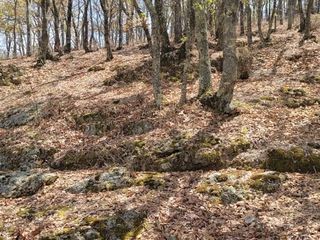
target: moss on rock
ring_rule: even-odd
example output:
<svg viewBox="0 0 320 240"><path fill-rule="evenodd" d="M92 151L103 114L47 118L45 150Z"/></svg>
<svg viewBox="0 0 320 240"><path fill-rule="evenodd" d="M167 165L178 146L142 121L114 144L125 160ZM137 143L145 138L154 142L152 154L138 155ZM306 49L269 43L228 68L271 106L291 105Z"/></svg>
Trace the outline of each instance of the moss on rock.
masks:
<svg viewBox="0 0 320 240"><path fill-rule="evenodd" d="M320 172L320 154L308 151L300 147L293 147L289 149L277 148L271 149L268 153L268 158L265 163L265 168L281 172L294 172L309 173Z"/></svg>
<svg viewBox="0 0 320 240"><path fill-rule="evenodd" d="M261 173L253 175L250 179L249 184L251 188L261 191L265 193L271 193L275 192L280 188L283 177L281 177L279 173L275 172L267 172L265 173Z"/></svg>

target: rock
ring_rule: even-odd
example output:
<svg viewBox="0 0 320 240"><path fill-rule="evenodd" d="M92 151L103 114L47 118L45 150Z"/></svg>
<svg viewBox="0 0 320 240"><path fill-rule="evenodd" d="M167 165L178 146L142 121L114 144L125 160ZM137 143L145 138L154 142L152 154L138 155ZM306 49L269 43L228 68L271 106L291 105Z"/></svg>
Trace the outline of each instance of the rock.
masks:
<svg viewBox="0 0 320 240"><path fill-rule="evenodd" d="M22 71L15 65L11 64L7 66L1 66L0 64L0 86L7 86L11 84L18 85L22 84L21 83L21 79L19 78L23 75Z"/></svg>
<svg viewBox="0 0 320 240"><path fill-rule="evenodd" d="M303 55L303 51L300 49L296 48L296 49L287 50L284 54L284 59L289 60L287 61L297 62Z"/></svg>
<svg viewBox="0 0 320 240"><path fill-rule="evenodd" d="M312 71L310 72L309 72L305 75L301 81L302 82L309 84L319 84L320 82L320 71Z"/></svg>
<svg viewBox="0 0 320 240"><path fill-rule="evenodd" d="M160 173L146 173L141 175L134 181L134 185L141 186L145 186L151 189L158 189L165 186L165 181Z"/></svg>
<svg viewBox="0 0 320 240"><path fill-rule="evenodd" d="M241 192L240 191L235 189L234 187L230 186L231 187L226 187L222 189L221 196L221 200L223 204L232 204L237 202L243 200L243 196Z"/></svg>
<svg viewBox="0 0 320 240"><path fill-rule="evenodd" d="M200 181L196 189L197 193L205 194L211 197L211 198L214 203L231 204L244 200L248 199L260 193L260 192L267 193L272 193L278 190L283 182L286 180L286 175L276 172L247 171L241 170L231 169L226 170L222 170L218 172L214 172L210 174L206 177L201 180Z"/></svg>
<svg viewBox="0 0 320 240"><path fill-rule="evenodd" d="M114 215L105 217L99 217L89 216L84 218L83 221L79 227L60 233L54 234L40 238L42 240L57 240L74 239L95 240L106 239L110 240L131 239L136 239L139 234L143 231L144 227L144 222L146 217L146 213L144 212L133 210L126 210L118 213Z"/></svg>
<svg viewBox="0 0 320 240"><path fill-rule="evenodd" d="M38 167L46 166L46 161L50 161L54 158L54 154L57 152L56 149L52 148L47 149L42 147L36 146L32 146L18 147L12 146L9 148L0 145L0 170L18 170L16 169L25 170L30 169Z"/></svg>
<svg viewBox="0 0 320 240"><path fill-rule="evenodd" d="M3 116L0 116L0 128L8 129L25 125L34 120L41 115L41 111L42 107L40 104L30 104L23 107L17 108L11 110Z"/></svg>
<svg viewBox="0 0 320 240"><path fill-rule="evenodd" d="M240 47L238 48L237 48L238 68L238 78L241 79L248 79L250 75L252 65L253 61L253 58L251 54L249 49L245 47ZM215 67L218 72L222 72L223 70L223 56L222 52L218 52L211 56L211 66Z"/></svg>
<svg viewBox="0 0 320 240"><path fill-rule="evenodd" d="M98 112L94 112L85 114L78 116L74 116L74 119L76 124L76 128L84 132L85 134L90 135L102 135L108 131L112 130L114 126L112 120L109 113L102 111L96 111Z"/></svg>
<svg viewBox="0 0 320 240"><path fill-rule="evenodd" d="M251 215L249 215L244 218L244 223L247 225L249 225L256 221L256 217Z"/></svg>
<svg viewBox="0 0 320 240"><path fill-rule="evenodd" d="M267 193L271 193L275 192L280 188L281 184L282 181L286 179L286 176L281 174L277 172L263 172L265 173L256 174L251 177L250 182L249 184L251 188L262 191L262 192Z"/></svg>
<svg viewBox="0 0 320 240"><path fill-rule="evenodd" d="M296 97L306 96L307 95L305 90L303 89L301 89L297 88L297 89L284 86L280 90L282 94L283 92L283 94L291 96Z"/></svg>
<svg viewBox="0 0 320 240"><path fill-rule="evenodd" d="M320 153L315 152L311 149L305 149L301 147L296 146L287 149L285 148L273 148L268 151L268 158L265 163L265 168L281 172L290 172L311 173L320 172Z"/></svg>
<svg viewBox="0 0 320 240"><path fill-rule="evenodd" d="M96 72L105 70L105 67L100 66L98 65L94 66L93 66L88 69L88 72Z"/></svg>
<svg viewBox="0 0 320 240"><path fill-rule="evenodd" d="M130 122L124 125L123 128L123 132L124 134L129 136L134 135L141 135L151 131L154 129L153 123L149 121L145 120L141 120L143 121L131 122Z"/></svg>
<svg viewBox="0 0 320 240"><path fill-rule="evenodd" d="M284 105L288 107L289 108L293 108L293 109L297 108L304 107L312 106L316 104L320 104L320 99L313 98L307 97L296 99L297 98L286 98L284 101Z"/></svg>
<svg viewBox="0 0 320 240"><path fill-rule="evenodd" d="M4 174L0 175L0 197L9 198L16 198L34 195L35 194L46 185L52 184L57 180L58 176L51 174L34 173L20 172L14 172L10 174Z"/></svg>
<svg viewBox="0 0 320 240"><path fill-rule="evenodd" d="M129 187L133 185L133 181L128 170L127 169L122 167L123 168L112 168L106 172L97 175L92 178L87 179L79 183L77 183L73 186L66 191L73 193L96 192L109 191L111 191Z"/></svg>

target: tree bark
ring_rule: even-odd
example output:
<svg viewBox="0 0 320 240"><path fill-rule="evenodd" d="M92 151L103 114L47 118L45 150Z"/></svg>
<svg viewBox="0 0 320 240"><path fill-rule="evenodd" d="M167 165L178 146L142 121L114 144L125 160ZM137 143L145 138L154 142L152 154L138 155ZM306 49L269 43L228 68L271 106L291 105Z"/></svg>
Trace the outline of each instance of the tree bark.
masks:
<svg viewBox="0 0 320 240"><path fill-rule="evenodd" d="M152 0L144 0L147 7L151 15L152 23L152 55L153 77L153 81L152 79L153 87L153 92L155 104L158 108L160 108L162 103L162 92L160 76L161 68L160 70L161 64L161 45L160 47L161 37L160 31L161 27L160 26L158 13L155 6L152 4Z"/></svg>
<svg viewBox="0 0 320 240"><path fill-rule="evenodd" d="M118 41L118 45L117 50L121 50L123 47L123 27L122 10L122 0L119 0L118 5L118 25L119 29L118 34L119 34Z"/></svg>
<svg viewBox="0 0 320 240"><path fill-rule="evenodd" d="M103 11L104 21L104 34L105 46L107 53L106 61L110 61L113 59L112 48L111 50L110 39L109 21L108 10L106 4L106 0L100 0L100 4Z"/></svg>
<svg viewBox="0 0 320 240"><path fill-rule="evenodd" d="M161 48L162 54L165 53L169 52L170 48L170 43L169 36L167 30L166 20L164 16L163 7L163 0L155 0L155 8L157 13L159 26L160 30L161 40Z"/></svg>
<svg viewBox="0 0 320 240"><path fill-rule="evenodd" d="M59 52L59 54L62 54L61 45L59 29L59 24L60 20L59 11L56 4L56 0L52 0L52 4L53 8L52 7L52 12L54 19L54 50L55 52Z"/></svg>
<svg viewBox="0 0 320 240"><path fill-rule="evenodd" d="M224 57L222 78L220 82L219 88L216 94L216 108L219 112L224 113L229 113L233 110L230 106L233 97L233 93L235 84L237 77L237 66L236 43L236 34L237 16L237 12L239 5L239 0L225 0L225 6L224 37L224 46L223 53Z"/></svg>
<svg viewBox="0 0 320 240"><path fill-rule="evenodd" d="M71 51L71 32L72 16L73 0L68 0L67 18L66 25L66 42L65 51L66 53L70 53Z"/></svg>
<svg viewBox="0 0 320 240"><path fill-rule="evenodd" d="M39 56L37 62L37 66L39 66L39 67L44 65L47 59L51 54L49 52L49 45L48 47L49 41L49 37L47 29L48 25L47 20L47 14L49 7L49 0L41 0L41 4L40 2L41 8L42 21L41 30L41 38Z"/></svg>
<svg viewBox="0 0 320 240"><path fill-rule="evenodd" d="M240 1L240 36L243 36L245 32L244 23L244 6L243 1Z"/></svg>
<svg viewBox="0 0 320 240"><path fill-rule="evenodd" d="M183 36L182 31L182 15L181 10L182 12L181 5L181 0L175 0L174 3L174 38L175 43L180 43L182 39Z"/></svg>
<svg viewBox="0 0 320 240"><path fill-rule="evenodd" d="M13 34L13 57L16 58L17 56L17 32L16 34L17 30L16 31L17 27L17 10L18 0L14 0L14 17Z"/></svg>
<svg viewBox="0 0 320 240"><path fill-rule="evenodd" d="M83 49L84 49L86 53L90 52L88 40L88 33L89 29L88 24L88 10L90 2L90 0L86 0L84 9L83 18L83 23L82 32L83 38L82 36L83 42Z"/></svg>
<svg viewBox="0 0 320 240"><path fill-rule="evenodd" d="M199 54L199 84L198 97L200 97L208 92L212 89L211 72L211 67L209 53L208 41L207 28L206 9L206 5L205 0L195 0L195 12L196 30L196 34L197 46Z"/></svg>
<svg viewBox="0 0 320 240"><path fill-rule="evenodd" d="M246 9L247 25L247 36L248 46L251 47L253 43L252 25L252 12L251 7L249 3L247 3L246 5Z"/></svg>
<svg viewBox="0 0 320 240"><path fill-rule="evenodd" d="M26 48L26 53L29 58L31 55L31 31L30 20L30 16L29 1L31 0L26 0L26 25L27 31L26 35L27 39Z"/></svg>

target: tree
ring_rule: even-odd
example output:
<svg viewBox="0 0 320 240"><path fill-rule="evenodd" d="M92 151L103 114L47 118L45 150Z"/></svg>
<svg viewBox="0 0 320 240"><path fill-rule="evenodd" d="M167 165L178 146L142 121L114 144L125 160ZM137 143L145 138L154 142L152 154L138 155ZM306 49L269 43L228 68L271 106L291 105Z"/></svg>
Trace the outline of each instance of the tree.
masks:
<svg viewBox="0 0 320 240"><path fill-rule="evenodd" d="M55 52L59 52L60 56L62 53L60 37L59 29L60 21L59 11L56 4L56 0L52 0L52 12L54 19L54 35L55 39L54 46L54 50Z"/></svg>
<svg viewBox="0 0 320 240"><path fill-rule="evenodd" d="M224 38L223 59L224 57L223 66L223 70L222 77L220 82L218 91L214 95L210 96L206 96L200 100L202 103L211 107L215 109L217 112L230 114L233 110L231 106L230 106L233 96L234 87L237 79L237 60L238 62L236 51L236 36L237 19L238 19L237 15L239 4L239 0L225 0L224 17Z"/></svg>
<svg viewBox="0 0 320 240"><path fill-rule="evenodd" d="M209 54L208 39L208 34L206 14L206 9L207 5L204 0L195 0L195 5L194 3L195 11L196 33L197 46L199 55L199 87L198 96L200 97L206 93L211 90L212 86L211 75L211 67Z"/></svg>
<svg viewBox="0 0 320 240"><path fill-rule="evenodd" d="M161 29L159 21L159 16L155 5L153 5L152 0L144 0L147 7L151 15L152 25L152 55L153 77L152 81L153 85L153 92L155 104L158 108L160 108L162 103L162 93L160 76L161 58L161 53L160 44L161 40L160 29Z"/></svg>
<svg viewBox="0 0 320 240"><path fill-rule="evenodd" d="M182 105L186 103L187 101L187 85L190 68L192 47L194 40L194 29L195 15L193 5L193 0L187 0L187 10L185 22L185 28L187 35L185 42L186 50L186 57L185 59L183 73L182 78L181 91L180 104Z"/></svg>
<svg viewBox="0 0 320 240"><path fill-rule="evenodd" d="M314 0L308 0L308 3L306 13L305 24L304 35L301 41L300 40L300 44L301 46L304 42L304 41L309 39L314 38L311 34L311 15L314 3Z"/></svg>
<svg viewBox="0 0 320 240"><path fill-rule="evenodd" d="M163 10L164 5L163 0L155 0L155 8L158 19L159 28L160 32L161 40L161 51L162 53L166 53L170 51L170 43L169 36L167 30L166 17L165 19L164 12L164 8Z"/></svg>
<svg viewBox="0 0 320 240"><path fill-rule="evenodd" d="M245 7L247 22L247 36L248 46L251 47L253 42L252 25L252 12L251 7L249 2L247 2Z"/></svg>
<svg viewBox="0 0 320 240"><path fill-rule="evenodd" d="M67 15L66 28L67 26L66 33L66 42L65 51L66 53L70 53L71 51L71 30L72 18L72 14L73 0L68 0Z"/></svg>
<svg viewBox="0 0 320 240"><path fill-rule="evenodd" d="M104 20L104 34L105 46L107 53L107 55L106 60L109 61L113 59L112 49L111 48L109 36L110 36L109 29L109 20L108 11L106 3L106 0L100 0L100 4L103 12Z"/></svg>
<svg viewBox="0 0 320 240"><path fill-rule="evenodd" d="M174 0L174 20L174 42L176 43L180 43L182 39L182 13L181 4L181 0Z"/></svg>
<svg viewBox="0 0 320 240"><path fill-rule="evenodd" d="M42 20L41 29L41 38L39 55L37 61L37 66L40 67L44 65L47 59L49 59L52 57L49 51L49 45L48 47L49 41L49 37L47 29L48 25L47 17L47 13L49 8L49 0L41 0L40 4Z"/></svg>
<svg viewBox="0 0 320 240"><path fill-rule="evenodd" d="M88 10L90 2L90 0L85 0L85 5L83 15L83 20L82 33L83 49L84 49L86 53L90 52L88 40L89 25L88 18Z"/></svg>
<svg viewBox="0 0 320 240"><path fill-rule="evenodd" d="M29 0L26 0L26 26L27 30L26 35L27 40L26 47L26 53L29 58L31 55L31 34L30 17Z"/></svg>

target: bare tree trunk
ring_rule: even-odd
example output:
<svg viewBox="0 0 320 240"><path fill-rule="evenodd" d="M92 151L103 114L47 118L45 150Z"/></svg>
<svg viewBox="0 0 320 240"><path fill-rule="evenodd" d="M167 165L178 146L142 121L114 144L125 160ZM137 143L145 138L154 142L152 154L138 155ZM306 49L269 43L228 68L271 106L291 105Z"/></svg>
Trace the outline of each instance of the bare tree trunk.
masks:
<svg viewBox="0 0 320 240"><path fill-rule="evenodd" d="M294 17L295 7L295 0L288 0L288 30L291 30L293 26Z"/></svg>
<svg viewBox="0 0 320 240"><path fill-rule="evenodd" d="M182 12L181 5L181 0L175 0L173 4L174 4L174 39L175 43L180 43L182 39L182 15L181 10Z"/></svg>
<svg viewBox="0 0 320 240"><path fill-rule="evenodd" d="M146 21L146 17L145 15L139 6L136 0L132 0L133 6L134 4L135 9L138 14L142 24L142 27L146 36L148 44L151 48L152 45L152 42L151 37Z"/></svg>
<svg viewBox="0 0 320 240"><path fill-rule="evenodd" d="M161 43L161 49L162 53L166 53L169 52L170 48L170 43L169 36L167 30L166 20L164 16L163 8L164 4L163 5L163 0L155 0L155 8L157 13L159 26L160 27Z"/></svg>
<svg viewBox="0 0 320 240"><path fill-rule="evenodd" d="M193 25L195 15L194 14L193 4L193 0L187 0L187 9L185 25L185 30L187 34L186 47L186 60L185 58L183 73L182 78L181 91L180 104L182 105L186 103L187 101L187 86L189 75L190 70L191 58L192 47L194 40L194 29L192 29L192 23Z"/></svg>
<svg viewBox="0 0 320 240"><path fill-rule="evenodd" d="M72 18L72 14L73 0L68 0L67 18L66 27L67 27L66 32L66 42L65 51L66 53L70 53L71 51L71 30Z"/></svg>
<svg viewBox="0 0 320 240"><path fill-rule="evenodd" d="M299 14L300 17L299 32L304 32L305 28L305 21L306 19L304 13L303 5L302 0L298 0Z"/></svg>
<svg viewBox="0 0 320 240"><path fill-rule="evenodd" d="M283 25L284 21L283 20L283 0L279 0L278 7L278 12L280 23L280 25Z"/></svg>
<svg viewBox="0 0 320 240"><path fill-rule="evenodd" d="M247 25L247 36L248 46L251 47L253 43L252 25L252 12L251 7L249 3L247 3L246 5L246 9Z"/></svg>
<svg viewBox="0 0 320 240"><path fill-rule="evenodd" d="M56 1L54 0L52 0L52 4L53 6L52 11L54 19L54 30L55 34L54 39L55 37L54 46L54 51L60 53L58 54L62 54L61 43L60 39L59 26L60 19L59 15L59 11L56 5Z"/></svg>
<svg viewBox="0 0 320 240"><path fill-rule="evenodd" d="M104 33L105 47L107 51L107 56L106 60L109 61L110 61L114 58L113 57L112 51L110 43L110 38L109 33L110 35L109 25L109 21L108 10L106 4L106 0L100 0L100 4L103 11L104 19Z"/></svg>
<svg viewBox="0 0 320 240"><path fill-rule="evenodd" d="M231 100L232 102L234 88L237 77L237 66L236 43L236 34L237 16L237 12L239 5L239 0L225 0L225 6L224 37L224 46L223 55L224 53L223 71L222 78L220 82L219 88L216 94L216 108L219 112L224 113L229 113L233 110L230 106Z"/></svg>
<svg viewBox="0 0 320 240"><path fill-rule="evenodd" d="M152 23L152 46L153 78L153 91L155 103L158 108L160 108L162 103L162 93L160 75L161 58L160 41L161 43L160 27L158 14L156 8L152 3L152 0L144 0L147 7L151 15Z"/></svg>
<svg viewBox="0 0 320 240"><path fill-rule="evenodd" d="M82 32L83 38L82 36L83 42L83 47L86 53L90 52L88 40L88 10L90 2L90 0L86 0L84 9L83 18L83 25Z"/></svg>
<svg viewBox="0 0 320 240"><path fill-rule="evenodd" d="M216 31L215 35L217 40L217 50L222 50L223 48L223 28L224 16L223 12L225 1L223 0L217 0L217 6L216 23Z"/></svg>
<svg viewBox="0 0 320 240"><path fill-rule="evenodd" d="M121 50L123 47L123 27L122 10L122 0L119 0L118 5L118 25L119 29L117 30L119 30L118 45L117 50Z"/></svg>
<svg viewBox="0 0 320 240"><path fill-rule="evenodd" d="M26 24L27 32L26 36L27 34L26 52L27 56L30 57L31 55L31 34L30 17L29 0L26 0Z"/></svg>
<svg viewBox="0 0 320 240"><path fill-rule="evenodd" d="M243 36L245 32L244 23L244 6L243 1L240 1L240 36Z"/></svg>
<svg viewBox="0 0 320 240"><path fill-rule="evenodd" d="M195 12L196 30L196 34L197 46L199 54L199 86L198 97L200 97L208 92L212 89L211 71L211 67L209 55L208 39L207 30L206 7L205 0L195 0Z"/></svg>
<svg viewBox="0 0 320 240"><path fill-rule="evenodd" d="M42 19L41 36L40 49L38 58L37 62L37 66L40 67L44 65L46 60L51 57L51 54L49 52L49 37L47 29L48 25L47 20L47 14L49 7L49 0L41 0L41 11Z"/></svg>
<svg viewBox="0 0 320 240"><path fill-rule="evenodd" d="M308 0L308 3L306 12L305 27L304 36L301 44L303 44L303 41L313 38L313 36L311 34L311 17L314 1L315 0Z"/></svg>
<svg viewBox="0 0 320 240"><path fill-rule="evenodd" d="M17 9L18 1L16 0L14 0L14 17L13 34L13 57L16 58L17 56L17 35L16 31L17 27Z"/></svg>

